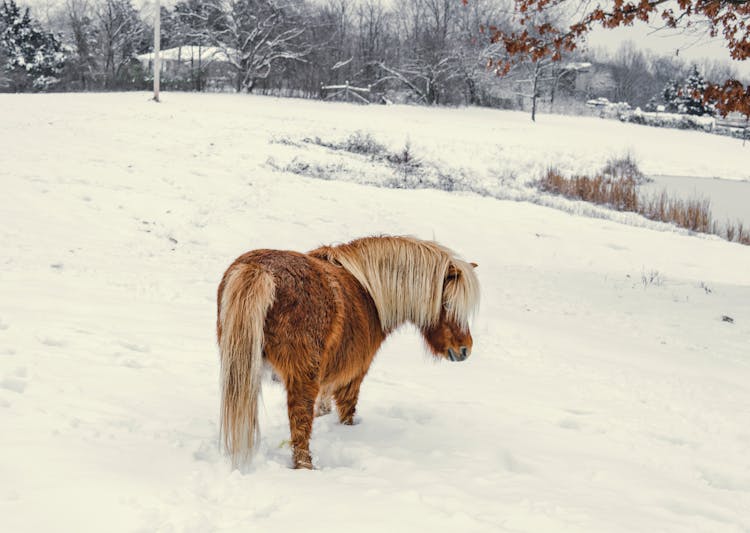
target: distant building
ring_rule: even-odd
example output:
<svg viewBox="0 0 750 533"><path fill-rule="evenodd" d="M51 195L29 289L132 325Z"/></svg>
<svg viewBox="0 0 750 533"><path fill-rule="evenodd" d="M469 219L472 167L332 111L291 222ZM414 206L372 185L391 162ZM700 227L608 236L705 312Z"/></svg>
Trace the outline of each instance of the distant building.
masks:
<svg viewBox="0 0 750 533"><path fill-rule="evenodd" d="M235 75L224 50L220 48L209 46L187 45L162 50L160 54L161 62L161 82L163 88L170 89L204 91L218 91L233 90ZM144 69L151 73L153 67L153 51L137 56Z"/></svg>

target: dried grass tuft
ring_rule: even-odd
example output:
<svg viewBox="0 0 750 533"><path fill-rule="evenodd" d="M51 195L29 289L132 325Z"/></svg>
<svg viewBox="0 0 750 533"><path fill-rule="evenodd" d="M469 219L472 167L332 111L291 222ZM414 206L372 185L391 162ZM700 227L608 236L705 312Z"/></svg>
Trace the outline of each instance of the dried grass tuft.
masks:
<svg viewBox="0 0 750 533"><path fill-rule="evenodd" d="M734 223L728 221L723 225L712 219L710 201L703 197L684 199L671 195L665 190L658 194L646 196L639 193L639 185L645 181L645 177L630 154L620 158L612 158L594 177L584 176L565 177L558 169L550 168L542 178L536 182L537 187L542 191L563 196L567 198L585 201L606 206L618 211L634 212L652 220L670 223L692 231L717 235L729 241L750 245L750 230L746 229L741 221Z"/></svg>

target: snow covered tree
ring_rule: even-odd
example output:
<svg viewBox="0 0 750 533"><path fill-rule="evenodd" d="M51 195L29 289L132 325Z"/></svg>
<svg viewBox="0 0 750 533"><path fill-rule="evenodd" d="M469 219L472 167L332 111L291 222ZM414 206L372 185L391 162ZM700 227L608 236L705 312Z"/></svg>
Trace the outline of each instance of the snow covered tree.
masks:
<svg viewBox="0 0 750 533"><path fill-rule="evenodd" d="M61 43L55 35L43 31L37 22L32 19L29 8L21 9L14 0L4 0L0 6L0 87L10 91L47 90L56 84L65 60Z"/></svg>
<svg viewBox="0 0 750 533"><path fill-rule="evenodd" d="M680 111L681 99L679 84L674 80L670 80L665 87L662 94L663 99L665 104L665 108L667 112L675 113Z"/></svg>
<svg viewBox="0 0 750 533"><path fill-rule="evenodd" d="M267 78L272 71L286 61L303 61L309 50L303 42L301 37L305 31L300 11L301 3L290 0L286 2L274 0L212 0L204 4L200 11L191 11L188 15L192 20L189 24L198 30L208 43L221 49L225 57L235 72L235 86L237 91L252 91L258 80Z"/></svg>
<svg viewBox="0 0 750 533"><path fill-rule="evenodd" d="M95 31L97 38L95 53L100 84L107 89L112 89L120 87L134 81L132 71L139 69L139 64L136 58L137 53L148 49L148 33L138 13L130 0L101 0L94 8L95 16Z"/></svg>
<svg viewBox="0 0 750 533"><path fill-rule="evenodd" d="M634 106L642 106L647 103L649 94L647 90L650 80L647 57L632 41L624 41L610 59L610 70L615 85L613 95L614 102L626 102Z"/></svg>
<svg viewBox="0 0 750 533"><path fill-rule="evenodd" d="M66 75L68 88L90 89L95 87L95 76L97 65L95 56L97 48L97 33L93 19L94 15L90 0L66 0L61 10L61 16L63 32L70 50L70 56L66 64Z"/></svg>
<svg viewBox="0 0 750 533"><path fill-rule="evenodd" d="M417 94L428 104L436 104L446 100L449 84L459 76L457 47L455 41L455 24L459 5L450 0L410 0L400 3L403 8L399 16L408 43L399 69L409 81L409 85L412 89L417 88Z"/></svg>
<svg viewBox="0 0 750 533"><path fill-rule="evenodd" d="M682 101L686 113L693 115L701 115L711 113L711 106L704 101L703 96L708 86L708 84L698 70L697 65L693 66L682 90Z"/></svg>
<svg viewBox="0 0 750 533"><path fill-rule="evenodd" d="M709 83L703 78L696 65L693 65L685 82L681 86L676 80L670 80L664 89L662 94L667 112L676 112L694 115L712 114L714 111L713 104L705 101L704 97Z"/></svg>
<svg viewBox="0 0 750 533"><path fill-rule="evenodd" d="M218 20L221 15L220 11L213 8L211 4L200 0L181 0L175 4L173 12L168 18L168 23L162 26L162 38L168 42L170 47L179 46L188 46L188 55L184 59L189 65L187 72L187 77L184 81L190 89L201 91L205 89L209 70L214 60L214 53L205 47L211 47L214 41L211 37L214 33L219 31ZM162 21L166 20L163 15Z"/></svg>

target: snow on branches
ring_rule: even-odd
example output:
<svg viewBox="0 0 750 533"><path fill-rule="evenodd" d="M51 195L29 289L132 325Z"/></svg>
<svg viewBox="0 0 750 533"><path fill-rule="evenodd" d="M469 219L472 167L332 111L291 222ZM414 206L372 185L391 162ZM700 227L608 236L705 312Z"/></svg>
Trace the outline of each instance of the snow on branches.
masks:
<svg viewBox="0 0 750 533"><path fill-rule="evenodd" d="M53 34L43 32L31 17L29 9L19 7L14 0L4 0L0 6L0 85L15 91L31 89L44 91L56 83L64 62L64 55L61 43Z"/></svg>

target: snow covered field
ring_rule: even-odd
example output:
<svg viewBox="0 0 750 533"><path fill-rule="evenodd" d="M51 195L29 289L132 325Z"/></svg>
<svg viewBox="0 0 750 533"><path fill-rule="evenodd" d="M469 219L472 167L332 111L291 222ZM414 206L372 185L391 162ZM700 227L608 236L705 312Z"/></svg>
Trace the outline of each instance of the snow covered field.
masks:
<svg viewBox="0 0 750 533"><path fill-rule="evenodd" d="M0 167L0 528L3 532L90 531L306 531L748 532L750 523L750 246L580 216L524 202L504 201L463 192L379 188L329 179L376 182L391 171L386 165L305 142L306 137L335 141L361 129L396 151L408 140L419 158L490 187L533 179L552 162L566 172L596 169L609 157L630 149L647 174L749 178L748 152L737 139L582 118L541 116L535 126L522 114L471 109L371 107L229 95L166 94L160 106L134 94L0 95ZM474 353L466 363L440 363L425 355L416 333L405 328L386 343L364 383L359 407L360 425L345 428L329 416L316 419L312 442L316 471L291 471L284 392L277 384L265 384L261 448L248 474L233 472L218 450L218 360L214 337L215 289L223 270L240 252L261 247L303 250L372 233L410 234L438 240L478 263L483 301L473 327ZM324 181L282 171L296 160L331 172Z"/></svg>

